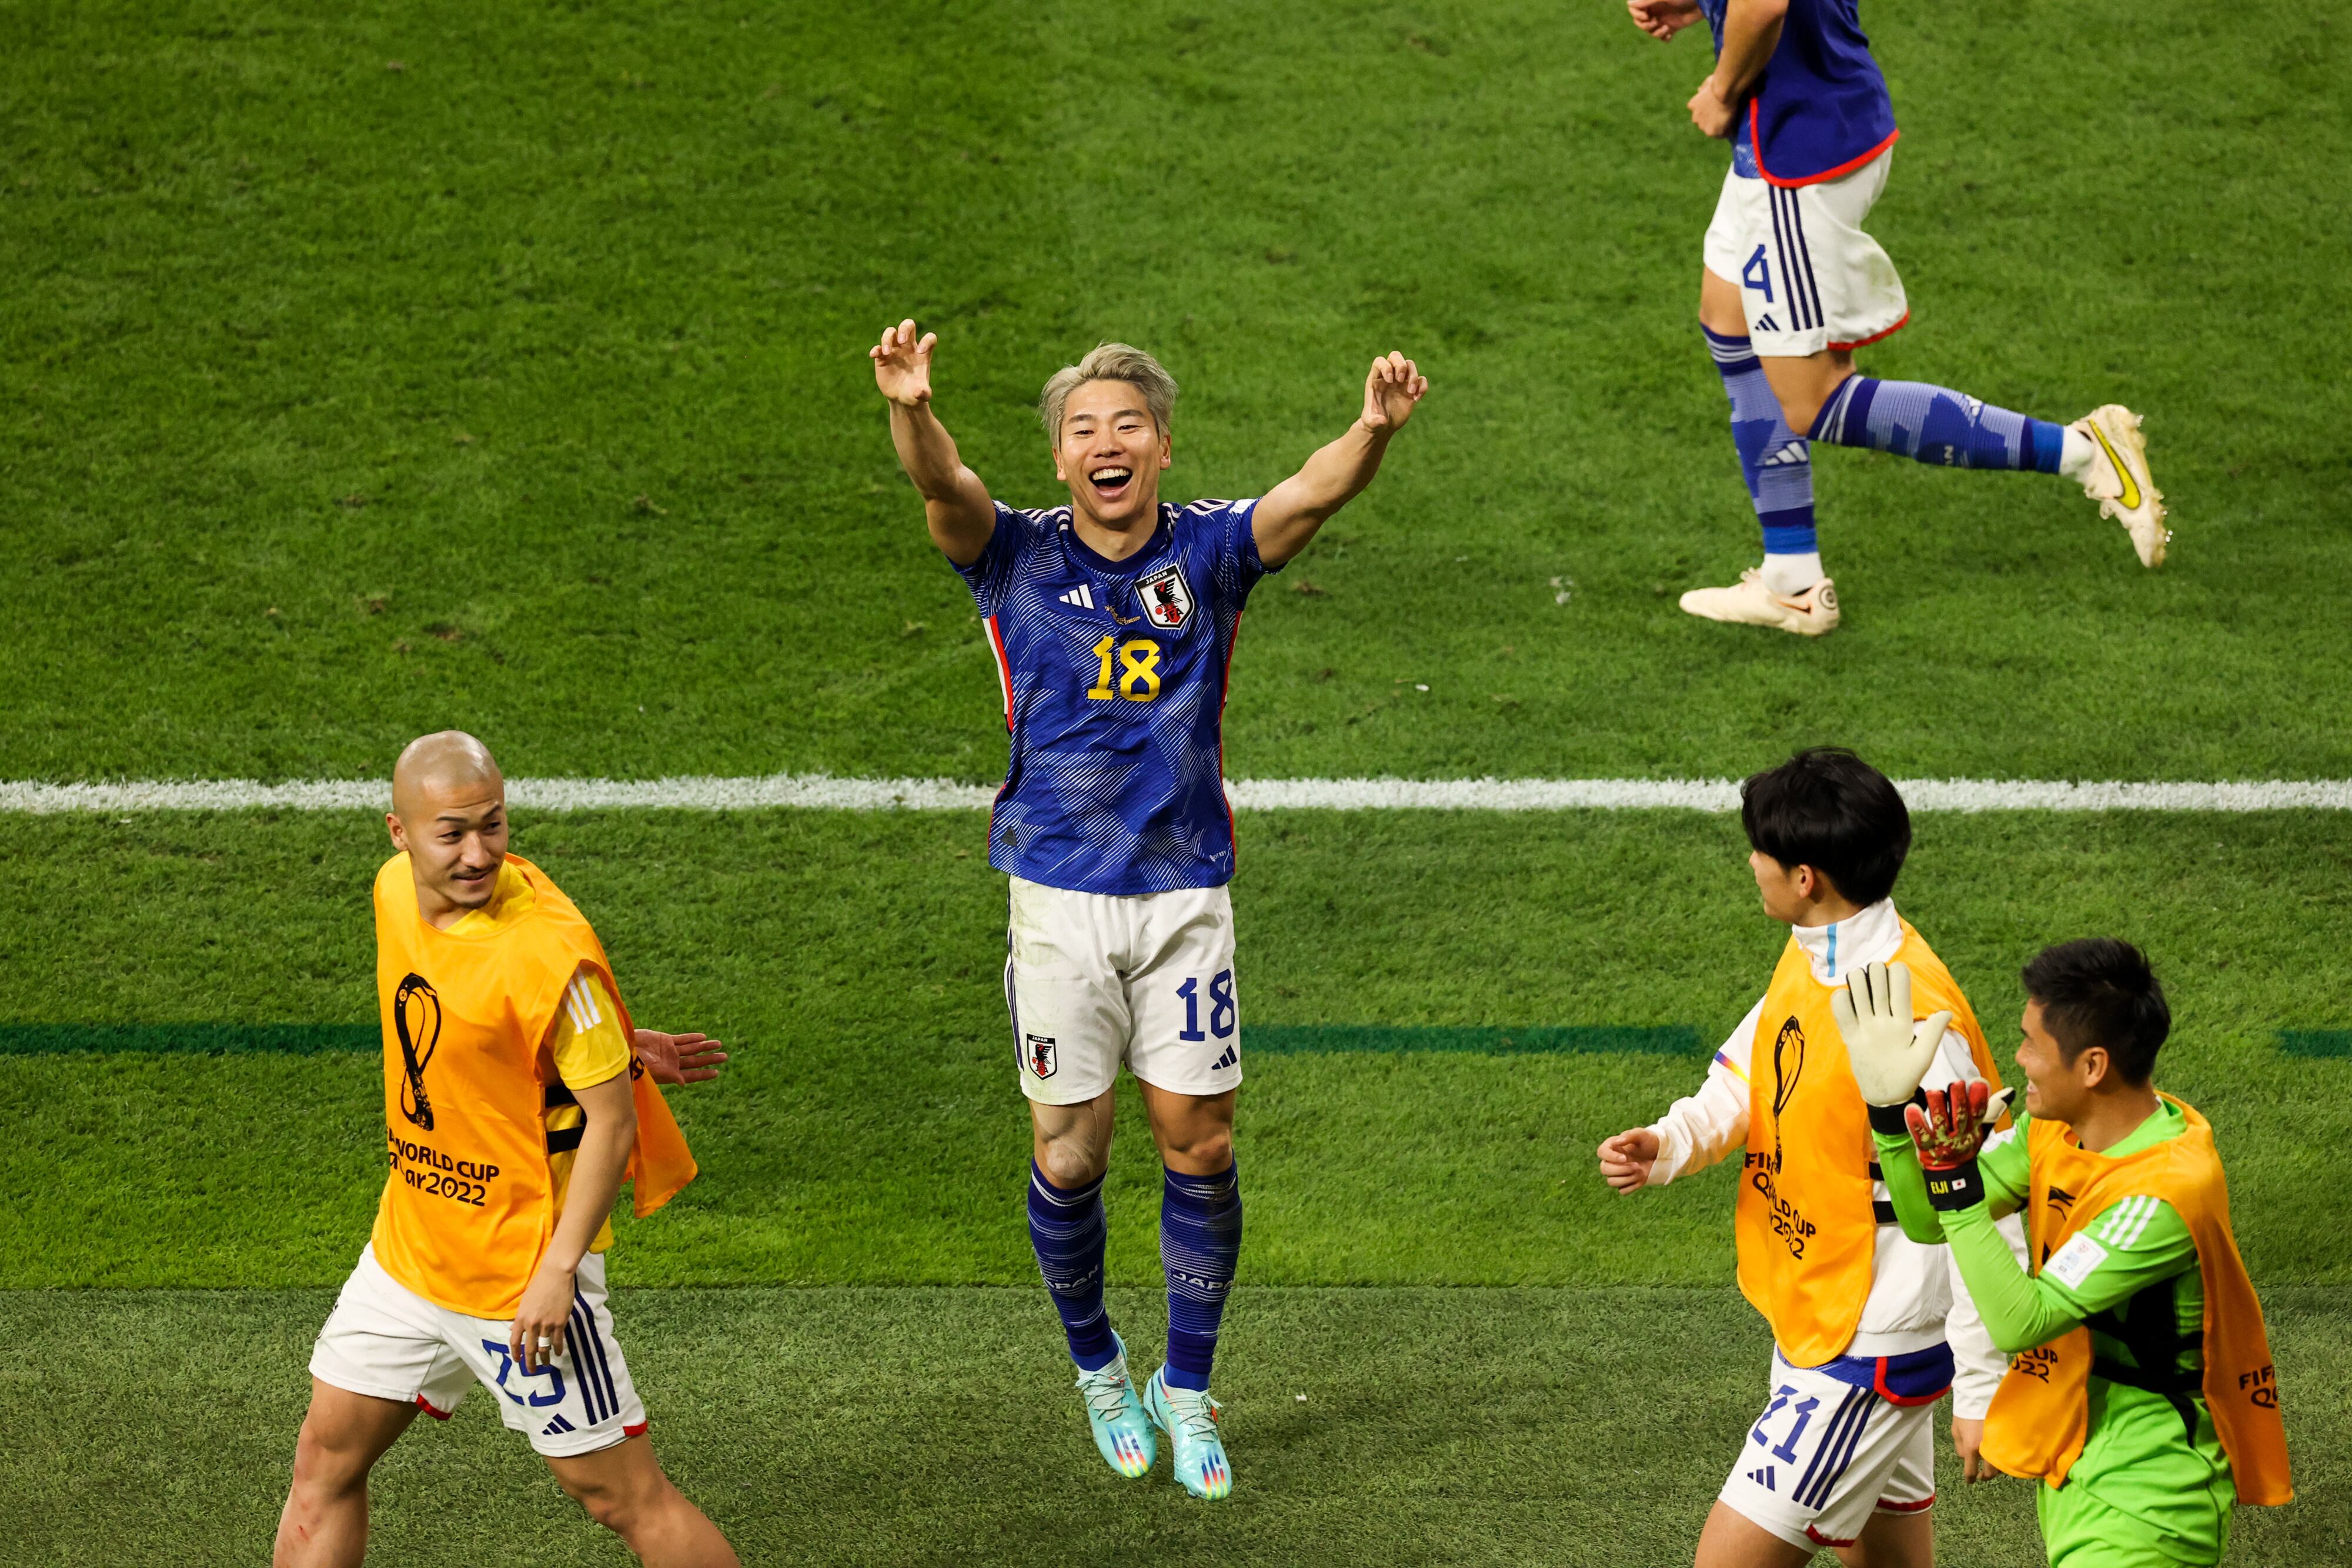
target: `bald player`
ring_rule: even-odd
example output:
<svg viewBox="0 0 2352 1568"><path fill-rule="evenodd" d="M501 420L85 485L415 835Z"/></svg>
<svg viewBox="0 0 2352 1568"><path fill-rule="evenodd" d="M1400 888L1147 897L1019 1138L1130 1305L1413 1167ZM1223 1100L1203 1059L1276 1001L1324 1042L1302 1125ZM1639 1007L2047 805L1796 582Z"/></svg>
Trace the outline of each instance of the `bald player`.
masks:
<svg viewBox="0 0 2352 1568"><path fill-rule="evenodd" d="M649 1215L693 1178L696 1166L652 1078L710 1077L722 1056L703 1038L634 1030L598 938L575 906L537 866L509 853L503 778L487 748L471 736L446 731L413 741L398 759L387 823L395 849L373 884L390 1170L372 1236L313 1350L313 1399L302 1427L273 1559L279 1568L359 1564L366 1552L369 1470L421 1411L445 1420L476 1381L489 1388L507 1427L526 1434L564 1490L656 1568L736 1564L726 1539L665 1477L646 1435L647 1418L612 1331L603 1254L613 1239L609 1216L624 1179L634 1180L636 1214Z"/></svg>

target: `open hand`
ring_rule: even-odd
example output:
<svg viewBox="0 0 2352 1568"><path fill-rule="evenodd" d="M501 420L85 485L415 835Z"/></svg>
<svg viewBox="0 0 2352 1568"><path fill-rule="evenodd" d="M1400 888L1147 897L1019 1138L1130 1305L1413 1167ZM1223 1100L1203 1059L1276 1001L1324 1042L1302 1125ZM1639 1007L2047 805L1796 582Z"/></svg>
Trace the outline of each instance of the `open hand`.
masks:
<svg viewBox="0 0 2352 1568"><path fill-rule="evenodd" d="M509 1330L509 1353L526 1375L534 1375L564 1352L567 1325L575 1301L576 1272L543 1260L526 1288Z"/></svg>
<svg viewBox="0 0 2352 1568"><path fill-rule="evenodd" d="M1985 1081L1955 1079L1949 1085L1923 1092L1924 1106L1916 1103L1906 1108L1906 1119L1923 1169L1931 1173L1955 1170L1973 1162L1985 1138L1992 1112L1990 1087Z"/></svg>
<svg viewBox="0 0 2352 1568"><path fill-rule="evenodd" d="M1961 1462L1963 1479L1969 1483L1991 1479L2002 1473L1981 1457L1981 1445L1985 1425L1983 1418L1967 1419L1955 1416L1951 1424L1951 1436L1956 1452Z"/></svg>
<svg viewBox="0 0 2352 1568"><path fill-rule="evenodd" d="M1707 136L1717 139L1729 139L1734 134L1738 118L1737 107L1727 102L1719 95L1714 77L1710 72L1687 104L1692 122Z"/></svg>
<svg viewBox="0 0 2352 1568"><path fill-rule="evenodd" d="M1634 1128L1605 1140L1597 1147L1601 1173L1611 1186L1622 1194L1630 1194L1647 1185L1661 1147L1658 1134L1647 1128Z"/></svg>
<svg viewBox="0 0 2352 1568"><path fill-rule="evenodd" d="M875 364L877 385L883 395L892 402L910 408L931 400L930 361L937 340L936 333L918 336L916 323L909 318L896 327L886 329L877 346L868 352Z"/></svg>
<svg viewBox="0 0 2352 1568"><path fill-rule="evenodd" d="M1669 41L1678 32L1701 19L1701 10L1696 0L1628 0L1628 11L1634 25L1648 35L1661 41Z"/></svg>
<svg viewBox="0 0 2352 1568"><path fill-rule="evenodd" d="M1906 965L1897 962L1867 965L1849 975L1846 984L1832 995L1832 1018L1844 1043L1855 1083L1866 1103L1884 1107L1908 1103L1934 1058L1953 1017L1948 1009L1914 1021L1911 973Z"/></svg>
<svg viewBox="0 0 2352 1568"><path fill-rule="evenodd" d="M1382 434L1392 434L1405 423L1428 388L1427 379L1419 373L1413 361L1395 352L1375 359L1366 382L1364 411L1360 420L1368 431Z"/></svg>
<svg viewBox="0 0 2352 1568"><path fill-rule="evenodd" d="M634 1040L636 1055L656 1083L674 1085L709 1081L719 1077L720 1066L730 1059L721 1042L697 1032L672 1035L643 1028L635 1030Z"/></svg>

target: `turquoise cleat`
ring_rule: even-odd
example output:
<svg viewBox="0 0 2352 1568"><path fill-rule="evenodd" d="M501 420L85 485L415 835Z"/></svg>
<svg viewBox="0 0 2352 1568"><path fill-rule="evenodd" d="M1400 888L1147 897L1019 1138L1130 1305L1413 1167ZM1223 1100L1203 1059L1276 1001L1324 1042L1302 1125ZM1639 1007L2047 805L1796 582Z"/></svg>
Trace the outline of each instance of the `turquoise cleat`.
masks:
<svg viewBox="0 0 2352 1568"><path fill-rule="evenodd" d="M1095 1442L1104 1460L1125 1478L1139 1478L1148 1474L1156 1459L1157 1436L1133 1387L1127 1370L1123 1342L1113 1336L1119 1348L1118 1357L1098 1370L1080 1373L1076 1384L1085 1401Z"/></svg>
<svg viewBox="0 0 2352 1568"><path fill-rule="evenodd" d="M1204 1392L1167 1385L1164 1366L1148 1382L1143 1405L1152 1422L1170 1435L1176 1475L1192 1496L1211 1501L1231 1495L1232 1473L1219 1427L1222 1406Z"/></svg>

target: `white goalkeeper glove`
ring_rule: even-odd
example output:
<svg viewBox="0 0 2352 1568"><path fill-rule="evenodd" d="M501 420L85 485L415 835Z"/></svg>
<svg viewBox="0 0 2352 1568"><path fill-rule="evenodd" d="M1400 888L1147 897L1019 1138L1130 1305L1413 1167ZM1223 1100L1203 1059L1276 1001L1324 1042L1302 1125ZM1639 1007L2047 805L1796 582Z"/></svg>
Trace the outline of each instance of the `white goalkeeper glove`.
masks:
<svg viewBox="0 0 2352 1568"><path fill-rule="evenodd" d="M1950 1023L1953 1014L1944 1009L1916 1022L1912 1012L1912 977L1906 965L1872 964L1851 975L1845 986L1832 996L1832 1012L1844 1042L1853 1079L1871 1113L1874 1129L1907 1134L1901 1109L1912 1102Z"/></svg>

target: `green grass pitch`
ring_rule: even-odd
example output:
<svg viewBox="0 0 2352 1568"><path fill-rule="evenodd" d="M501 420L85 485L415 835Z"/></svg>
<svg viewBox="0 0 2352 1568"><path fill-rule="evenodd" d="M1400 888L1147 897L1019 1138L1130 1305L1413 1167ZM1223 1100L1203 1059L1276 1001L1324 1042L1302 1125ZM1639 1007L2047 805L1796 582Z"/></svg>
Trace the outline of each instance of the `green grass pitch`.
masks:
<svg viewBox="0 0 2352 1568"><path fill-rule="evenodd" d="M2348 393L2329 328L2347 315L2343 26L2325 15L2244 18L2187 3L1864 10L1906 131L1874 227L1905 272L1914 320L1864 363L2058 419L2110 400L2141 408L2179 536L2156 575L2063 485L1825 451L1816 467L1846 627L1820 645L1690 622L1672 596L1749 562L1754 533L1693 319L1697 250L1724 156L1681 123L1704 44L1651 45L1612 3L1223 4L235 5L8 5L0 79L0 779L378 777L409 735L461 723L520 774L1000 774L996 682L961 585L925 544L862 354L902 314L941 332L940 410L978 470L1016 505L1055 498L1029 403L1045 375L1105 336L1154 348L1183 382L1171 496L1255 494L1343 426L1374 351L1416 354L1435 387L1378 485L1254 601L1234 667L1226 763L1237 777L1741 774L1808 741L1846 741L1901 776L2231 779L2352 777ZM738 1044L726 1082L673 1095L707 1175L614 1253L622 1329L670 1468L759 1563L1671 1563L1682 1560L1753 1408L1766 1335L1732 1291L1724 1173L1621 1203L1591 1175L1591 1144L1687 1089L1770 966L1734 822L1678 813L1245 815L1236 892L1247 1030L1573 1030L1695 1051L1271 1052L1251 1056L1239 1136L1250 1236L1220 1373L1241 1485L1223 1511L1114 1479L1089 1456L1016 1212L1024 1140L996 998L1003 899L972 815L526 814L518 839L596 918L639 1015ZM366 897L382 833L361 814L0 818L0 1564L256 1561L282 1496L310 1340L363 1235L381 1175L373 1061L350 1051L63 1050L58 1043L316 1042L372 1016ZM2243 1248L2271 1308L2302 1498L2241 1516L2233 1563L2352 1560L2352 1218L2330 1155L2351 1135L2352 840L2327 815L1925 817L1900 899L1968 986L2005 1063L2021 959L2044 940L2109 929L2151 947L2180 1019L2165 1075L2220 1126ZM477 1564L619 1561L477 1399L379 1472L377 1562ZM1129 1136L1110 1177L1116 1310L1142 1356L1160 1344L1150 1155ZM2037 1562L2022 1487L1962 1488L1944 1455L1946 1562Z"/></svg>

